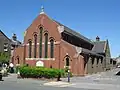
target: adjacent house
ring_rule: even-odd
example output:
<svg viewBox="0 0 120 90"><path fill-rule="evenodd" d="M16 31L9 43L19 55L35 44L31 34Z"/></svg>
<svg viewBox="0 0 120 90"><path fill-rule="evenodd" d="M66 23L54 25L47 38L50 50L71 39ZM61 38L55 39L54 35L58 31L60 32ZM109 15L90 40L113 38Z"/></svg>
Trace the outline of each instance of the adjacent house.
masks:
<svg viewBox="0 0 120 90"><path fill-rule="evenodd" d="M14 54L13 56L14 49L22 45L22 43L21 42L17 40L17 38L16 34L13 34L11 41L11 57L10 62L14 63ZM17 62L18 62L19 65L19 58Z"/></svg>
<svg viewBox="0 0 120 90"><path fill-rule="evenodd" d="M11 41L0 29L0 63L9 63L10 55L11 49L10 44L11 46Z"/></svg>
<svg viewBox="0 0 120 90"><path fill-rule="evenodd" d="M0 59L5 59L9 59L8 62L12 62L12 61L13 56L12 58L13 54L14 49L21 45L21 42L17 40L17 38L16 34L13 34L12 39L9 39L0 29L0 54L1 58ZM8 58L4 58L2 57L7 57L4 55L7 55ZM2 60L2 61L3 61L4 60Z"/></svg>
<svg viewBox="0 0 120 90"><path fill-rule="evenodd" d="M90 74L100 72L111 69L113 61L112 61L110 53L109 44L108 40L102 42L98 36L96 37L96 41L92 41L86 37L77 32L62 24L57 21L52 19L46 14L42 11L36 18L32 23L26 30L25 32L24 41L22 45L14 49L13 56L13 61L15 65L17 64L21 64L21 65L25 64L29 64L31 66L43 66L49 68L56 68L60 69L69 68L71 72L75 75L78 75L83 76L87 74Z"/></svg>
<svg viewBox="0 0 120 90"><path fill-rule="evenodd" d="M3 52L1 53L5 52L9 52L10 54L11 46L10 48L11 41L0 29L0 52Z"/></svg>

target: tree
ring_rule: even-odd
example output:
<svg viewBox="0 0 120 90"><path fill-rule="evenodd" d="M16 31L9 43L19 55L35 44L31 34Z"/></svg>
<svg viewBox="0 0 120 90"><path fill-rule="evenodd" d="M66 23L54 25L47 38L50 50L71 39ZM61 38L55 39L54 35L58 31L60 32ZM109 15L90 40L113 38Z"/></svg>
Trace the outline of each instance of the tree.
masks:
<svg viewBox="0 0 120 90"><path fill-rule="evenodd" d="M0 52L0 62L3 63L8 63L10 59L10 54L7 52Z"/></svg>

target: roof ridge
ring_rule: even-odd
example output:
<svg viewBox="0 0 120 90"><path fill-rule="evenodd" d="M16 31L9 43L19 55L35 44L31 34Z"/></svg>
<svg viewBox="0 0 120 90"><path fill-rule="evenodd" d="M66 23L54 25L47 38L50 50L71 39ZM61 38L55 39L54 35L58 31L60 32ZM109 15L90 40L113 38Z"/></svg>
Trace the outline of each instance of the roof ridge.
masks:
<svg viewBox="0 0 120 90"><path fill-rule="evenodd" d="M81 40L82 39L92 44L94 43L91 41L92 40L88 38L76 31L63 24L62 24L59 22L53 19L53 21L54 21L60 25L60 26L64 26L65 28L69 29L69 31L73 32L73 33L77 35L75 36L81 36ZM67 33L67 30L66 31Z"/></svg>
<svg viewBox="0 0 120 90"><path fill-rule="evenodd" d="M92 41L95 42L107 42L104 40L100 41Z"/></svg>

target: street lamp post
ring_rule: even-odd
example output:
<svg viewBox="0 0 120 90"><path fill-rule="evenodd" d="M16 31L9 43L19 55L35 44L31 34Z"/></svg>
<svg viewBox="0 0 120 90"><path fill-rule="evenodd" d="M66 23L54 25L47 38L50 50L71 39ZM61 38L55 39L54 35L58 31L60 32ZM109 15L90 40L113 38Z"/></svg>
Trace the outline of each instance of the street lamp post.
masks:
<svg viewBox="0 0 120 90"><path fill-rule="evenodd" d="M68 82L70 82L70 70L68 68Z"/></svg>

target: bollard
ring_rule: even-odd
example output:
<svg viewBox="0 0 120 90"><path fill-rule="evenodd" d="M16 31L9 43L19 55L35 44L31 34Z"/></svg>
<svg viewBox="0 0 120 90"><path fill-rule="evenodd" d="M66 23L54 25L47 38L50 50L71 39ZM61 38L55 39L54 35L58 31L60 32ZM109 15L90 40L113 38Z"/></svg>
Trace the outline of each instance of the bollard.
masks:
<svg viewBox="0 0 120 90"><path fill-rule="evenodd" d="M0 73L0 81L2 81L2 73Z"/></svg>
<svg viewBox="0 0 120 90"><path fill-rule="evenodd" d="M19 69L17 73L17 78L21 78Z"/></svg>
<svg viewBox="0 0 120 90"><path fill-rule="evenodd" d="M70 82L70 70L68 70L68 82Z"/></svg>

